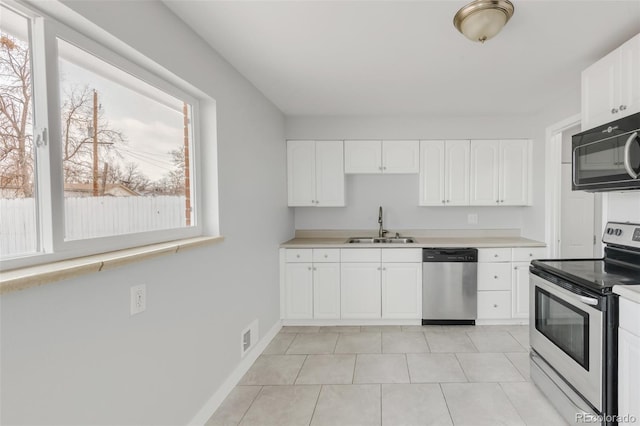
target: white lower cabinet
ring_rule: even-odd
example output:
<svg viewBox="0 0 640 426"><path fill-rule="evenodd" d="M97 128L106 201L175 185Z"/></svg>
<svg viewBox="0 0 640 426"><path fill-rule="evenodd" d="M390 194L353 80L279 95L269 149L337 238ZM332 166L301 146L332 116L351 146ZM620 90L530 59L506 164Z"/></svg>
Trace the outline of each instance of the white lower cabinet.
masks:
<svg viewBox="0 0 640 426"><path fill-rule="evenodd" d="M513 262L512 293L512 318L529 318L529 268L530 262Z"/></svg>
<svg viewBox="0 0 640 426"><path fill-rule="evenodd" d="M507 319L511 318L511 291L478 291L478 306L477 315L479 320L488 319Z"/></svg>
<svg viewBox="0 0 640 426"><path fill-rule="evenodd" d="M382 263L382 318L407 319L421 319L422 312L421 308L422 294L422 263Z"/></svg>
<svg viewBox="0 0 640 426"><path fill-rule="evenodd" d="M320 319L340 319L340 263L321 263L313 265L313 317Z"/></svg>
<svg viewBox="0 0 640 426"><path fill-rule="evenodd" d="M341 263L341 317L344 319L376 319L381 317L381 267L379 263Z"/></svg>
<svg viewBox="0 0 640 426"><path fill-rule="evenodd" d="M294 319L313 319L313 272L311 263L287 263L285 267L286 271L285 282L285 309L287 318Z"/></svg>
<svg viewBox="0 0 640 426"><path fill-rule="evenodd" d="M620 297L620 319L618 341L618 412L624 421L619 422L619 426L628 425L636 425L640 416L640 305ZM636 421L632 422L634 417Z"/></svg>

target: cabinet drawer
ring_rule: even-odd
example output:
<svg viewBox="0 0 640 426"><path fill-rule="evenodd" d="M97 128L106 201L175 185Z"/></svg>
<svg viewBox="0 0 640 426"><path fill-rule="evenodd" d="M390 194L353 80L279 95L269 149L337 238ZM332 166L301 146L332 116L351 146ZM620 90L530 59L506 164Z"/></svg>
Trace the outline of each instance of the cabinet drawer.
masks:
<svg viewBox="0 0 640 426"><path fill-rule="evenodd" d="M522 248L513 248L512 260L515 262L529 262L535 259L542 259L546 257L547 250L546 247L526 247Z"/></svg>
<svg viewBox="0 0 640 426"><path fill-rule="evenodd" d="M511 317L511 291L478 291L478 319L507 319Z"/></svg>
<svg viewBox="0 0 640 426"><path fill-rule="evenodd" d="M478 249L478 262L511 262L511 248L487 248L485 249Z"/></svg>
<svg viewBox="0 0 640 426"><path fill-rule="evenodd" d="M511 290L512 274L510 263L501 263L498 262L494 263L478 263L478 272L477 276L478 282L478 291L489 290Z"/></svg>
<svg viewBox="0 0 640 426"><path fill-rule="evenodd" d="M622 297L619 298L620 305L619 312L620 318L619 323L619 327L624 329L634 335L640 337L640 305Z"/></svg>
<svg viewBox="0 0 640 426"><path fill-rule="evenodd" d="M341 249L340 252L341 262L358 262L371 263L375 262L377 263L381 262L381 249Z"/></svg>
<svg viewBox="0 0 640 426"><path fill-rule="evenodd" d="M286 263L308 262L312 262L312 249L286 249Z"/></svg>
<svg viewBox="0 0 640 426"><path fill-rule="evenodd" d="M313 262L318 263L324 263L329 262L333 263L340 262L340 249L313 249Z"/></svg>
<svg viewBox="0 0 640 426"><path fill-rule="evenodd" d="M382 262L398 262L421 263L422 261L422 249L413 249L398 248L394 249L382 249Z"/></svg>

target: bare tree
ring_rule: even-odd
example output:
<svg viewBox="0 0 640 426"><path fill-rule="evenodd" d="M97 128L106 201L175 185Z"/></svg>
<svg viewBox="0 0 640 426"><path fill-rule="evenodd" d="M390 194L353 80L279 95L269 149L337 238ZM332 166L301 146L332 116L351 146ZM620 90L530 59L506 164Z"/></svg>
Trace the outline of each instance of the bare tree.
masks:
<svg viewBox="0 0 640 426"><path fill-rule="evenodd" d="M32 95L31 90L31 71L29 49L25 42L11 38L5 34L0 34L0 41L0 105L0 163L2 167L0 171L0 189L13 191L15 197L31 197L33 193L32 117L31 110Z"/></svg>

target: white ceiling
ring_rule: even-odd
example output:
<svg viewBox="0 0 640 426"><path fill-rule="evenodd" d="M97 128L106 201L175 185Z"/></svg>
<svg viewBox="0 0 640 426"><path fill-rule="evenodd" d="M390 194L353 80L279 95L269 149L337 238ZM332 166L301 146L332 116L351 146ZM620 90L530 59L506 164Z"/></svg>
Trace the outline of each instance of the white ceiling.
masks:
<svg viewBox="0 0 640 426"><path fill-rule="evenodd" d="M640 31L640 1L514 0L515 15L500 34L483 45L469 41L456 31L452 23L453 15L467 1L211 1L165 0L166 5L191 27L281 109L287 115L504 115L536 113L579 86L580 71Z"/></svg>

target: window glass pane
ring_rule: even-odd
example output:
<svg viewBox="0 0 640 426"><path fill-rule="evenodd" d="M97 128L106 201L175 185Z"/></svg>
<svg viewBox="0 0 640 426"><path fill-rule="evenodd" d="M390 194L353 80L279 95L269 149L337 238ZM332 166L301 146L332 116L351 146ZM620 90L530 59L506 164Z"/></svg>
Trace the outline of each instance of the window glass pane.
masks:
<svg viewBox="0 0 640 426"><path fill-rule="evenodd" d="M38 230L36 219L35 187L34 180L35 166L33 145L32 82L29 36L29 20L0 4L0 234L0 257L6 258L38 251Z"/></svg>
<svg viewBox="0 0 640 426"><path fill-rule="evenodd" d="M192 135L190 121L191 107L184 102L154 87L63 40L58 40L59 57L65 211L65 239L70 240L193 226L190 182L186 177L190 172L189 148Z"/></svg>

